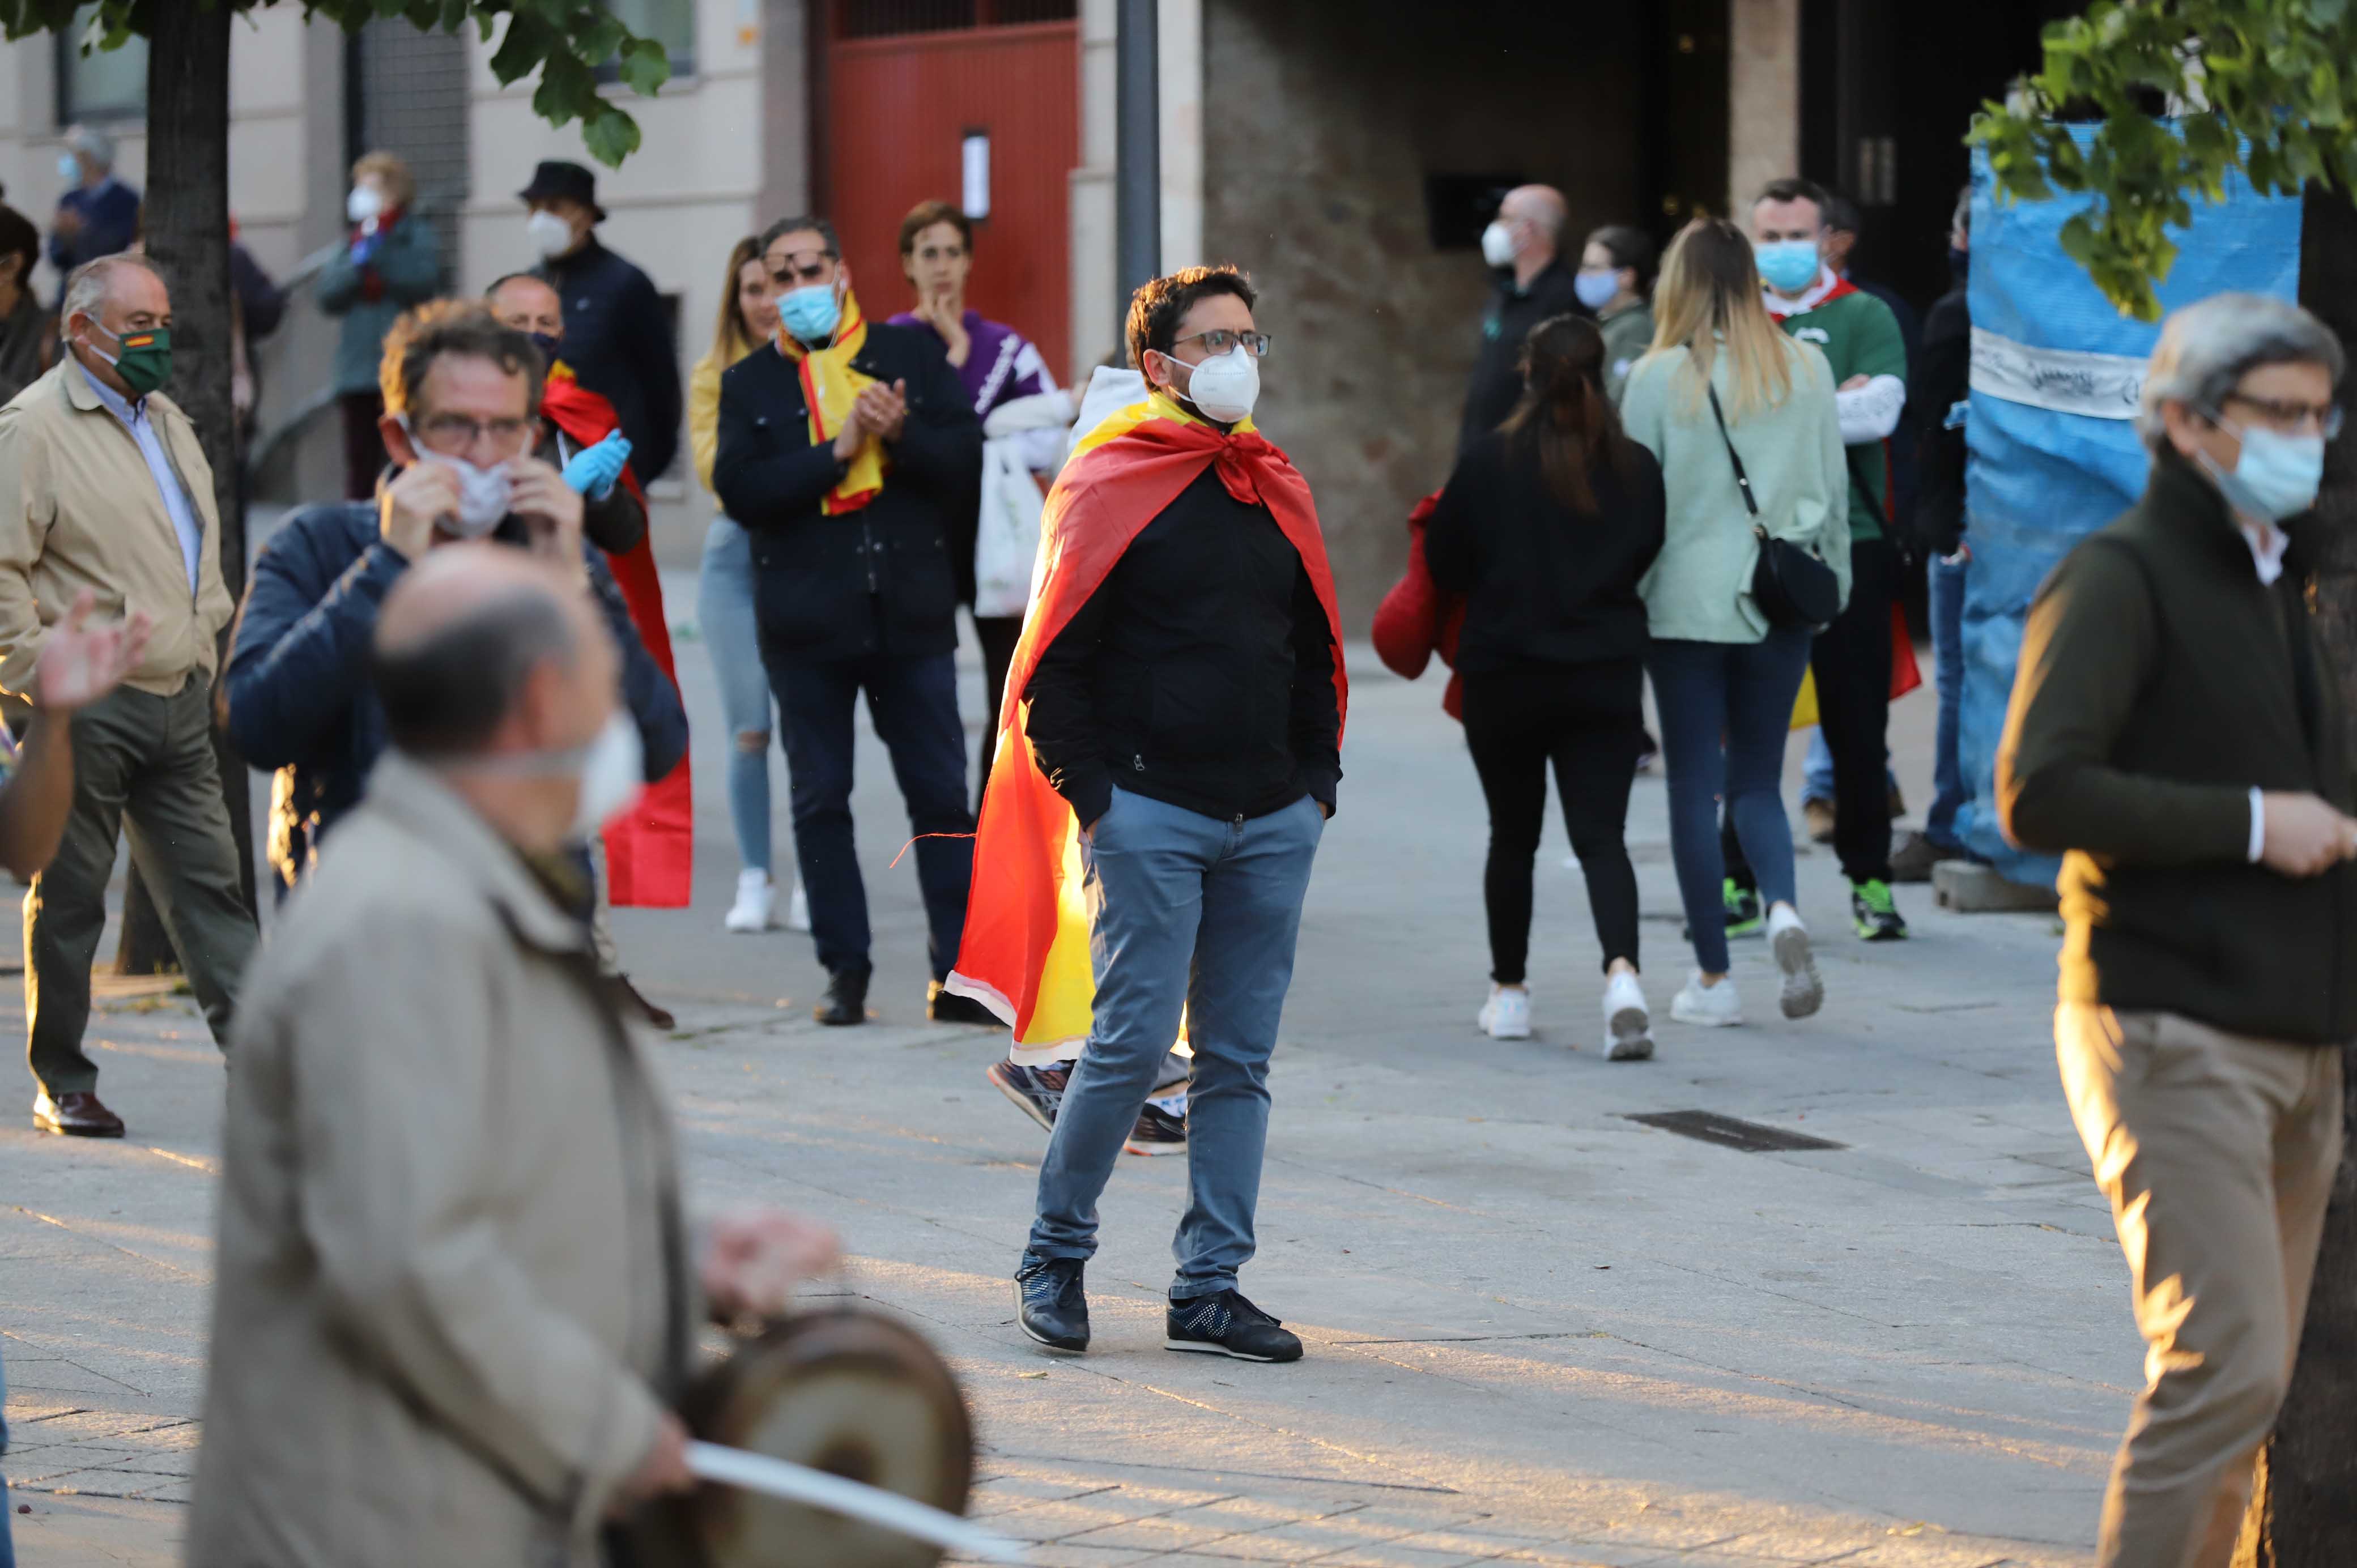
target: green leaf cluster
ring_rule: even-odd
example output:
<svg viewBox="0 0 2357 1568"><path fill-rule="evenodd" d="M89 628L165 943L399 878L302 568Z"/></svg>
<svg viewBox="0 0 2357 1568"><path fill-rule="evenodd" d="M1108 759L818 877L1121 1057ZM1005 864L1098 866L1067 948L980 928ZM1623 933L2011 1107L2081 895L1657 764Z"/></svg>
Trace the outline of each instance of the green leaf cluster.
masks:
<svg viewBox="0 0 2357 1568"><path fill-rule="evenodd" d="M2349 0L2099 0L2084 16L2050 25L2043 33L2043 67L1977 114L1967 141L1986 149L2000 191L2016 199L2046 199L2058 189L2094 196L2093 205L2063 226L2061 245L2121 312L2151 321L2161 314L2154 285L2166 279L2178 252L2169 231L2190 223L2193 199L2221 200L2227 174L2239 168L2261 192L2297 196L2309 179L2323 178L2357 190L2357 7ZM2072 134L2072 120L2096 124L2083 148Z"/></svg>
<svg viewBox="0 0 2357 1568"><path fill-rule="evenodd" d="M132 36L147 36L159 5L226 5L240 15L283 4L301 5L307 20L321 18L353 31L373 19L405 19L421 28L454 32L471 22L486 44L507 24L490 65L502 86L537 75L533 111L555 126L579 120L590 156L616 166L641 145L636 120L601 93L597 71L608 61L617 61L621 81L640 94L653 95L670 77L670 63L661 43L635 34L596 0L102 0L96 19L79 41L85 49L115 48ZM0 33L9 39L73 28L82 0L0 0Z"/></svg>

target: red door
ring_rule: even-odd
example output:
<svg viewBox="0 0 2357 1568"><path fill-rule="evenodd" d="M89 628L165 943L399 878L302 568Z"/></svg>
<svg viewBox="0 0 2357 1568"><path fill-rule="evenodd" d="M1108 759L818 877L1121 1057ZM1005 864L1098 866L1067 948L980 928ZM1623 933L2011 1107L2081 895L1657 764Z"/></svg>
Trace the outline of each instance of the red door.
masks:
<svg viewBox="0 0 2357 1568"><path fill-rule="evenodd" d="M976 223L968 306L1030 338L1060 381L1069 374L1069 174L1078 162L1078 40L1076 21L1056 20L856 38L838 25L828 43L824 100L828 202L865 311L879 321L914 303L898 258L899 226L910 208L931 198L963 205L967 138L988 136L988 215Z"/></svg>

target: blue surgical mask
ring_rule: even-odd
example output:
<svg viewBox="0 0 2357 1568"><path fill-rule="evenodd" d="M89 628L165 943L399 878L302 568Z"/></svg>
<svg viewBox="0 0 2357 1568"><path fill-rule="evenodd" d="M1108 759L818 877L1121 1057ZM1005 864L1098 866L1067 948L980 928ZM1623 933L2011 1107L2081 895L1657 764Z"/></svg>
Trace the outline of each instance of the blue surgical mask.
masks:
<svg viewBox="0 0 2357 1568"><path fill-rule="evenodd" d="M831 339L841 319L841 306L834 284L799 286L784 295L779 302L780 321L787 332L804 345L814 345Z"/></svg>
<svg viewBox="0 0 2357 1568"><path fill-rule="evenodd" d="M77 158L71 152L60 152L58 162L59 176L70 184L79 184L81 177L81 166Z"/></svg>
<svg viewBox="0 0 2357 1568"><path fill-rule="evenodd" d="M1771 288L1787 297L1797 296L1816 281L1822 269L1817 242L1804 240L1790 240L1760 243L1756 248L1756 263L1761 278Z"/></svg>
<svg viewBox="0 0 2357 1568"><path fill-rule="evenodd" d="M1618 271L1609 270L1595 271L1582 270L1575 275L1575 293L1581 304L1591 311L1599 310L1619 295L1620 286Z"/></svg>
<svg viewBox="0 0 2357 1568"><path fill-rule="evenodd" d="M2321 435L2290 436L2265 427L2238 428L2221 417L2217 423L2239 435L2242 448L2235 467L2228 472L2203 455L2201 459L2229 502L2238 510L2271 524L2309 510L2318 497L2324 467L2326 441Z"/></svg>

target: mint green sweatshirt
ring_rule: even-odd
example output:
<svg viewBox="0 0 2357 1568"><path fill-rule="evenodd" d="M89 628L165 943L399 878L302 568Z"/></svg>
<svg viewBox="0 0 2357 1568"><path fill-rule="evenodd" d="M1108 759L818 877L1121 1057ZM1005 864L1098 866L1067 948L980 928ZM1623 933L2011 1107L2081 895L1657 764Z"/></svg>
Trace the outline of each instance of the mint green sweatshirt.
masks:
<svg viewBox="0 0 2357 1568"><path fill-rule="evenodd" d="M1667 489L1665 545L1638 588L1647 606L1652 639L1725 643L1758 642L1770 628L1749 591L1760 547L1708 401L1689 407L1684 382L1688 351L1680 348L1647 355L1631 371L1620 410L1628 435L1659 459ZM1731 415L1727 433L1741 457L1768 533L1814 552L1835 570L1846 605L1850 583L1849 480L1829 363L1814 345L1787 341L1794 356L1792 391L1780 406L1733 419L1728 356L1715 355L1712 379Z"/></svg>

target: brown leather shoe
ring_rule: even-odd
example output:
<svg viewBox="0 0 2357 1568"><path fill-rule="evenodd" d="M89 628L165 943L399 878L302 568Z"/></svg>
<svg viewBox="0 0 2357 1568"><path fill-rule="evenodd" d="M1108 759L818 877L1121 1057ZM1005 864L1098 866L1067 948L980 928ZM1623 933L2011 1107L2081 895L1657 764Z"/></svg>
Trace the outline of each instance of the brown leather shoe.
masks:
<svg viewBox="0 0 2357 1568"><path fill-rule="evenodd" d="M1803 801L1803 811L1806 830L1812 841L1819 844L1831 844L1835 834L1835 815L1832 801L1812 797Z"/></svg>
<svg viewBox="0 0 2357 1568"><path fill-rule="evenodd" d="M38 1095L34 1110L35 1123L40 1130L65 1136L121 1138L125 1133L124 1122L106 1107L93 1091L70 1092L53 1101L46 1092Z"/></svg>
<svg viewBox="0 0 2357 1568"><path fill-rule="evenodd" d="M617 1004L625 1010L636 1013L657 1031L669 1032L676 1027L675 1015L640 993L627 974L618 972L608 977L608 983Z"/></svg>

